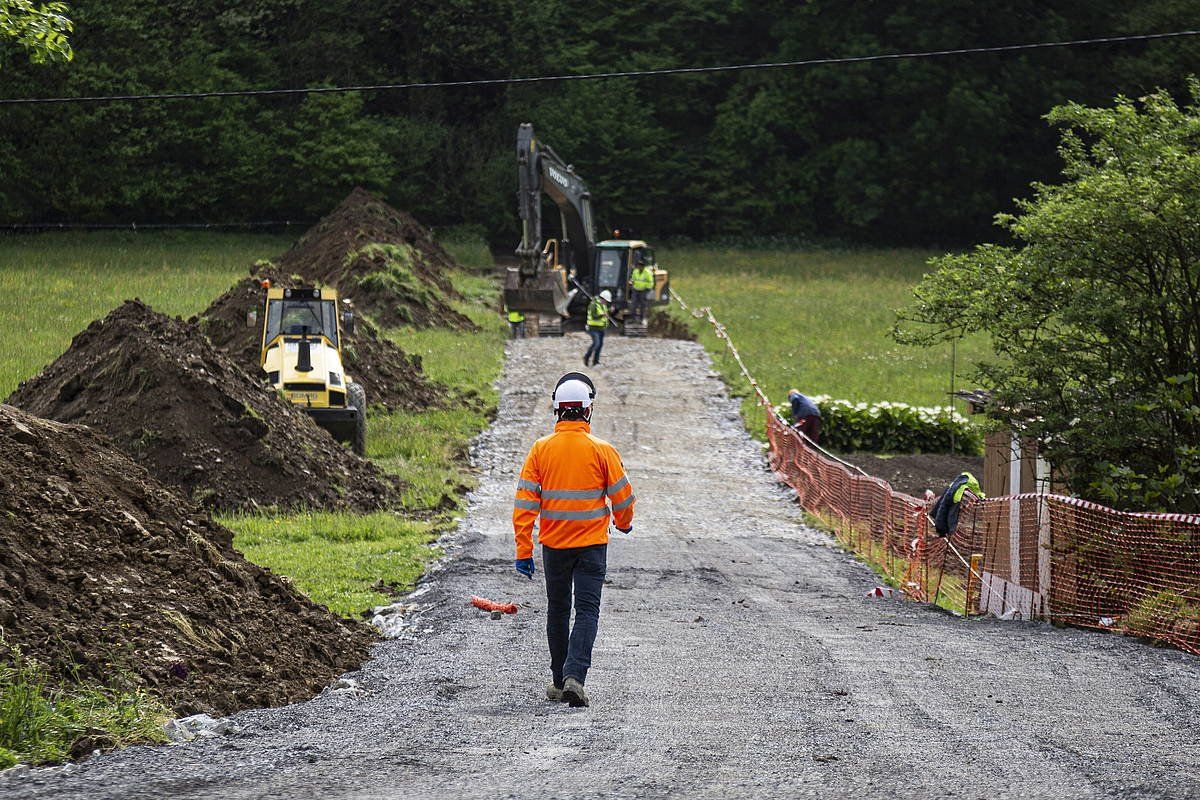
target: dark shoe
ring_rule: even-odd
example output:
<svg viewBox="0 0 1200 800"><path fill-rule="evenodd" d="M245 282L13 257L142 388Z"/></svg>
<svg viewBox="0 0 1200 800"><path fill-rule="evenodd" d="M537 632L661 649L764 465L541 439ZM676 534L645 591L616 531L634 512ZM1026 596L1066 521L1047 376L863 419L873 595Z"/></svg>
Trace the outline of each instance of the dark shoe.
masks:
<svg viewBox="0 0 1200 800"><path fill-rule="evenodd" d="M586 354L583 358L583 362L585 366L589 366L589 358Z"/></svg>
<svg viewBox="0 0 1200 800"><path fill-rule="evenodd" d="M563 689L557 686L552 682L546 686L546 694L547 700L558 702L564 702Z"/></svg>
<svg viewBox="0 0 1200 800"><path fill-rule="evenodd" d="M573 677L567 677L564 681L562 692L562 700L568 703L570 707L585 707L589 706L589 701L585 690L583 684Z"/></svg>

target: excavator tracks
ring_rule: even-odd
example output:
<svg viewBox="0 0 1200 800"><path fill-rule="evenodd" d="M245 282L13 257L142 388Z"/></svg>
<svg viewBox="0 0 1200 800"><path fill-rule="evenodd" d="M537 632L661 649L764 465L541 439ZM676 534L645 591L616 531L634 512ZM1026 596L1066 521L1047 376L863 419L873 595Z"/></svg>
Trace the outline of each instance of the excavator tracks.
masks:
<svg viewBox="0 0 1200 800"><path fill-rule="evenodd" d="M561 337L563 334L563 323L562 318L556 315L538 315L537 322L537 333L538 337Z"/></svg>

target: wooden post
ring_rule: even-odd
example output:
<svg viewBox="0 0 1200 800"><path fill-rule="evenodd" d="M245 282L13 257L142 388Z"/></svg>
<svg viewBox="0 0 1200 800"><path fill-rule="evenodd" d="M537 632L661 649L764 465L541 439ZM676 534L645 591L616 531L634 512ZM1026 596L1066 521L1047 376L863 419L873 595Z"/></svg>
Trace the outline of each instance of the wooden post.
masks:
<svg viewBox="0 0 1200 800"><path fill-rule="evenodd" d="M1049 598L1051 594L1052 570L1052 546L1049 508L1046 497L1050 490L1051 472L1049 465L1039 452L1035 465L1036 479L1038 526L1038 592L1042 601L1040 611L1046 619L1050 618Z"/></svg>
<svg viewBox="0 0 1200 800"><path fill-rule="evenodd" d="M964 616L968 617L972 614L971 603L971 599L973 591L973 585L976 581L976 576L981 574L981 569L983 558L982 554L975 553L970 556L969 569L967 576L964 603Z"/></svg>
<svg viewBox="0 0 1200 800"><path fill-rule="evenodd" d="M1013 430L1011 437L1009 472L1009 575L1009 581L1015 584L1021 585L1020 562L1021 519L1020 512L1020 502L1015 498L1021 491L1022 450L1018 433Z"/></svg>

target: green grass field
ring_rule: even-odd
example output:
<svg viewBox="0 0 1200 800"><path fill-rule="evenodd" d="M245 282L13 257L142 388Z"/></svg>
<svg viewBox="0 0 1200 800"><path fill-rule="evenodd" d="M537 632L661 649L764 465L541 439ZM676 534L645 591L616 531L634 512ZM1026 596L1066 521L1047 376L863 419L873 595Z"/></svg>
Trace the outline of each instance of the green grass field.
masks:
<svg viewBox="0 0 1200 800"><path fill-rule="evenodd" d="M690 306L711 306L717 319L725 325L747 364L774 403L784 402L789 388L856 401L899 401L923 405L947 405L951 368L950 347L926 350L898 345L886 335L895 320L894 310L907 304L932 252L916 250L817 250L811 251L735 250L689 247L659 249L659 262L672 271L672 286ZM708 323L691 322L714 357L714 361L736 391L747 386ZM957 345L957 387L963 387L972 361L985 353L986 342L973 337ZM759 426L759 417L752 415L753 404L748 400L744 408L753 430Z"/></svg>
<svg viewBox="0 0 1200 800"><path fill-rule="evenodd" d="M291 243L287 237L206 233L56 233L0 237L0 335L7 344L0 359L0 396L7 396L20 381L31 376L67 349L73 336L126 299L137 297L166 314L186 316L197 313L247 271L256 259L275 257Z"/></svg>

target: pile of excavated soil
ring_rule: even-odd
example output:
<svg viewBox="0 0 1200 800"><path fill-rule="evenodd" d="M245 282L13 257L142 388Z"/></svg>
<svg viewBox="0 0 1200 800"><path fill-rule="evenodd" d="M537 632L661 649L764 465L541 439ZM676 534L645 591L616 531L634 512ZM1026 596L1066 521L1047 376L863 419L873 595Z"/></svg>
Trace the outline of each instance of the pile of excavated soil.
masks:
<svg viewBox="0 0 1200 800"><path fill-rule="evenodd" d="M375 636L363 625L343 620L304 597L283 579L245 560L232 546L232 534L158 482L110 443L87 428L39 419L10 406L0 406L0 545L0 624L6 641L47 665L56 676L150 687L179 713L229 713L246 707L275 706L308 698L341 673L361 665Z"/></svg>
<svg viewBox="0 0 1200 800"><path fill-rule="evenodd" d="M908 454L885 456L869 453L852 453L840 457L864 470L870 475L884 479L896 490L920 498L926 488L939 495L962 471L968 471L982 479L983 457L942 454Z"/></svg>
<svg viewBox="0 0 1200 800"><path fill-rule="evenodd" d="M459 298L448 277L448 271L461 268L433 238L431 233L406 212L398 211L362 189L355 189L343 202L310 229L279 259L277 267L285 274L296 274L309 281L336 287L341 296L351 298L356 308L365 312L383 326L447 327L462 330L474 330L478 327L447 302Z"/></svg>
<svg viewBox="0 0 1200 800"><path fill-rule="evenodd" d="M652 310L647 316L647 334L652 337L678 339L690 341L697 341L696 334L689 328L687 324L664 311L658 310Z"/></svg>
<svg viewBox="0 0 1200 800"><path fill-rule="evenodd" d="M194 325L160 314L137 300L130 300L77 335L66 352L34 378L20 385L7 402L35 415L63 422L86 424L110 436L117 446L164 483L178 487L188 496L208 508L227 511L261 507L371 510L390 506L396 494L396 482L334 440L311 419L214 347Z"/></svg>
<svg viewBox="0 0 1200 800"><path fill-rule="evenodd" d="M423 373L420 358L406 353L392 341L382 337L365 317L357 316L354 334L345 334L343 346L344 367L351 378L364 386L369 405L393 409L420 410L441 405L446 393L445 388L428 380ZM280 272L252 268L252 275L239 281L190 322L197 324L213 343L253 375L260 373L261 326L247 326L247 313L258 310L260 325L264 293L260 283L263 278L271 278L273 285L286 286L298 284Z"/></svg>

